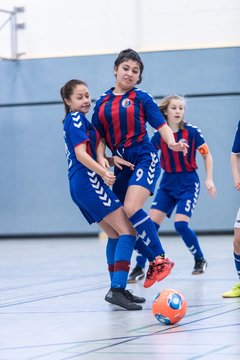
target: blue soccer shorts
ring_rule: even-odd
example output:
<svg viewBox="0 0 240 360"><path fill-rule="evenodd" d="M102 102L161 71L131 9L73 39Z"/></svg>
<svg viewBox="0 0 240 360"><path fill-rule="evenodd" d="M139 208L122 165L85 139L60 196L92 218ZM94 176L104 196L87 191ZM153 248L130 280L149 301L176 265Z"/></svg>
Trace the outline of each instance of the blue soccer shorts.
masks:
<svg viewBox="0 0 240 360"><path fill-rule="evenodd" d="M134 170L130 170L130 168L123 166L122 171L115 167L116 181L113 187L113 191L117 196L123 204L128 187L132 185L138 185L143 187L149 190L150 194L153 194L155 189L156 183L160 175L160 164L157 152L150 142L146 144L138 144L134 146L124 149L124 152L121 152L121 156L126 160L134 164L135 166Z"/></svg>
<svg viewBox="0 0 240 360"><path fill-rule="evenodd" d="M169 218L176 206L176 213L185 215L191 218L194 209L197 203L200 190L200 184L198 174L194 171L195 172L183 173L164 173L160 182L159 188L152 204L151 209L159 210L167 214Z"/></svg>
<svg viewBox="0 0 240 360"><path fill-rule="evenodd" d="M100 176L94 172L86 168L82 168L74 173L69 181L70 187L70 193L73 200L78 207L90 225L95 222L100 222L106 216L118 208L122 206L121 202L111 190L104 182Z"/></svg>

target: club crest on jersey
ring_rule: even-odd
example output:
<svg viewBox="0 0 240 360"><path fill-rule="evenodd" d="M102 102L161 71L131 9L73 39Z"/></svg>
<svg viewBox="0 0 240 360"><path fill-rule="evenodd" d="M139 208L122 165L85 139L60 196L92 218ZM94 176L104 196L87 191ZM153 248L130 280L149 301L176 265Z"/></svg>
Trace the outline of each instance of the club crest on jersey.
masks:
<svg viewBox="0 0 240 360"><path fill-rule="evenodd" d="M126 108L130 107L132 105L132 101L130 99L126 98L127 99L123 99L121 104L122 104L123 107Z"/></svg>

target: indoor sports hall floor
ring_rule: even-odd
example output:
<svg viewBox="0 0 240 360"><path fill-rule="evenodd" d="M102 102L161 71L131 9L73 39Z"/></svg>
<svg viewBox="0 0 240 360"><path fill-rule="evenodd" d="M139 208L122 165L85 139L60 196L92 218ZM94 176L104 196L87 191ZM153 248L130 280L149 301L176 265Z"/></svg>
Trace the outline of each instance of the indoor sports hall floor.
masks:
<svg viewBox="0 0 240 360"><path fill-rule="evenodd" d="M129 286L136 294L148 298L141 311L114 310L113 306L104 301L104 297L109 287L108 277L105 262L105 240L95 239L34 239L0 240L1 261L0 266L0 360L30 360L37 359L58 360L75 359L98 360L191 360L199 359L215 360L240 360L240 298L232 299L222 299L221 294L232 287L237 281L232 256L232 236L201 236L200 240L209 264L207 271L204 275L192 276L193 259L178 237L163 237L162 242L168 254L175 262L175 266L170 276L161 282L148 289L143 288L143 282ZM187 315L177 324L170 326L158 323L151 312L151 300L160 290L167 288L177 289L185 295L188 305Z"/></svg>

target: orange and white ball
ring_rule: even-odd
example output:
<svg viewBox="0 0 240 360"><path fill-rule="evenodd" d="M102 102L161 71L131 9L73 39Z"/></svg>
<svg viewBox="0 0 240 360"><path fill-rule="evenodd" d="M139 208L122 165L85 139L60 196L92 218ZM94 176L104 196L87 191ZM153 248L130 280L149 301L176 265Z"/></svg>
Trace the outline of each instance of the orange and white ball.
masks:
<svg viewBox="0 0 240 360"><path fill-rule="evenodd" d="M153 300L152 307L152 311L157 320L162 323L169 325L174 324L178 322L185 316L187 309L187 303L182 293L177 290L171 289L165 289L158 293L156 297Z"/></svg>

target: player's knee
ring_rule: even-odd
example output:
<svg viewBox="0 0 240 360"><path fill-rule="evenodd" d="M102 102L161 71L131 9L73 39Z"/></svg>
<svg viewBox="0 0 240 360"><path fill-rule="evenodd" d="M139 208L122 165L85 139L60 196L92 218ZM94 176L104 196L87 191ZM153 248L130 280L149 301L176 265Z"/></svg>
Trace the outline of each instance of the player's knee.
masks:
<svg viewBox="0 0 240 360"><path fill-rule="evenodd" d="M139 208L134 206L134 204L124 204L124 208L126 215L127 213L128 218L132 216L134 214L139 210Z"/></svg>
<svg viewBox="0 0 240 360"><path fill-rule="evenodd" d="M188 228L188 222L182 221L177 221L179 222L174 222L174 224L176 232L180 234L181 236Z"/></svg>
<svg viewBox="0 0 240 360"><path fill-rule="evenodd" d="M240 255L240 243L239 239L235 238L234 237L233 246L234 252L239 255Z"/></svg>
<svg viewBox="0 0 240 360"><path fill-rule="evenodd" d="M236 254L240 254L240 228L234 228L234 236L233 245L234 251Z"/></svg>

